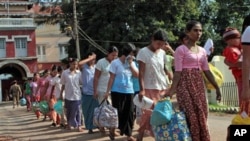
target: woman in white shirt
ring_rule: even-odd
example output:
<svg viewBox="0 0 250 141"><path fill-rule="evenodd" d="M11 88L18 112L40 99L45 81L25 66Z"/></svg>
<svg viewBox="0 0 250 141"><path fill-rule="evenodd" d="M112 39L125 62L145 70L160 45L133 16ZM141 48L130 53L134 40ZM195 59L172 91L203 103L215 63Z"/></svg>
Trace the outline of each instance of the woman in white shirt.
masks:
<svg viewBox="0 0 250 141"><path fill-rule="evenodd" d="M104 100L104 96L107 89L107 84L110 76L109 71L111 62L115 59L116 59L118 55L118 51L117 47L113 46L111 46L108 48L108 52L107 56L101 59L97 62L94 77L94 95L92 96L98 100L99 104ZM100 130L104 135L105 131L103 127L99 127Z"/></svg>
<svg viewBox="0 0 250 141"><path fill-rule="evenodd" d="M64 127L65 123L64 112L64 108L63 111L60 116L54 109L54 105L60 98L61 86L62 88L61 82L60 84L61 78L61 74L63 70L61 66L56 66L55 64L52 68L51 77L51 81L50 79L49 84L51 88L49 93L50 97L49 105L51 110L51 114L52 120L53 121L52 126L56 126L56 124L60 124L61 122L61 126ZM63 97L61 98L64 98L64 94L63 92Z"/></svg>

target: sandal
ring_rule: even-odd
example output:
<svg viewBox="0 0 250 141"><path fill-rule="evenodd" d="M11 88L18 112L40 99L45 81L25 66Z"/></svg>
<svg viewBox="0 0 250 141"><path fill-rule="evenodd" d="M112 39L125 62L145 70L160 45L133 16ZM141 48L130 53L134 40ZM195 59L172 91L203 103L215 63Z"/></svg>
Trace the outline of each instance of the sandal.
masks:
<svg viewBox="0 0 250 141"><path fill-rule="evenodd" d="M113 134L115 133L109 132L109 136L110 140L113 140L111 141L115 140L115 135Z"/></svg>
<svg viewBox="0 0 250 141"><path fill-rule="evenodd" d="M52 123L51 126L56 127L56 123Z"/></svg>
<svg viewBox="0 0 250 141"><path fill-rule="evenodd" d="M99 129L100 133L103 135L107 134L106 133L105 130L106 129L102 127L100 128Z"/></svg>
<svg viewBox="0 0 250 141"><path fill-rule="evenodd" d="M70 126L67 126L66 129L68 130L72 130L74 128Z"/></svg>
<svg viewBox="0 0 250 141"><path fill-rule="evenodd" d="M129 141L135 141L138 140L133 137L131 136L126 139Z"/></svg>
<svg viewBox="0 0 250 141"><path fill-rule="evenodd" d="M78 131L81 132L85 131L80 127L78 127ZM92 132L93 132L93 131L92 130Z"/></svg>
<svg viewBox="0 0 250 141"><path fill-rule="evenodd" d="M143 141L143 137L142 137L138 135L136 138L136 141Z"/></svg>

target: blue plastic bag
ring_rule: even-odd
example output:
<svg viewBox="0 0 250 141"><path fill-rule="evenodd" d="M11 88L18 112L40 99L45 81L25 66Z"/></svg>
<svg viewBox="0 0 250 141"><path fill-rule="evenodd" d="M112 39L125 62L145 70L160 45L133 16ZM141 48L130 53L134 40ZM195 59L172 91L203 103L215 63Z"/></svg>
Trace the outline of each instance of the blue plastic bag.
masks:
<svg viewBox="0 0 250 141"><path fill-rule="evenodd" d="M32 111L35 112L38 110L40 110L40 106L38 102L32 102Z"/></svg>
<svg viewBox="0 0 250 141"><path fill-rule="evenodd" d="M49 106L47 101L41 101L39 104L40 109L41 113L45 114L49 112Z"/></svg>
<svg viewBox="0 0 250 141"><path fill-rule="evenodd" d="M165 124L169 122L170 122L170 121L172 117L173 111L172 104L170 100L170 98L164 98L166 99L159 100L156 104L153 110L150 120L150 124L155 126Z"/></svg>
<svg viewBox="0 0 250 141"><path fill-rule="evenodd" d="M187 125L185 113L181 111L177 112L174 111L172 117L171 121L169 123L161 125L156 126L152 126L152 129L154 133L155 139L157 141L192 141L191 135L189 129Z"/></svg>
<svg viewBox="0 0 250 141"><path fill-rule="evenodd" d="M62 100L58 100L54 105L54 107L53 107L56 112L56 113L61 114L63 113L63 105Z"/></svg>
<svg viewBox="0 0 250 141"><path fill-rule="evenodd" d="M21 98L20 100L20 104L21 106L25 106L27 103L26 99L25 98Z"/></svg>

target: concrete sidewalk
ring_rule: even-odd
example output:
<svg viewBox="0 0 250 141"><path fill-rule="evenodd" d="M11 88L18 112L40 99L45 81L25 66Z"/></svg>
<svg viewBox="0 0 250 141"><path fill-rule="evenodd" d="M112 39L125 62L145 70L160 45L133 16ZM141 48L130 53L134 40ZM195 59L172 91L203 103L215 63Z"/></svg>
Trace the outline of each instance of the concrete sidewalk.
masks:
<svg viewBox="0 0 250 141"><path fill-rule="evenodd" d="M21 107L13 109L10 102L0 103L0 141L31 141L109 141L108 133L103 137L96 129L94 134L88 134L86 129L84 132L70 131L63 129L59 127L51 127L51 121L48 120L43 122L42 119L37 120L33 112L27 112L25 107ZM211 133L211 141L221 141L225 140L227 127L230 123L234 115L216 114L210 114L209 119L209 126ZM116 137L116 141L120 141L127 140L125 136L121 137ZM153 141L154 139L148 136L144 138L144 141ZM138 129L138 125L135 124L135 128L133 132L135 138L137 133L136 130ZM4 137L8 137L8 140L4 139Z"/></svg>

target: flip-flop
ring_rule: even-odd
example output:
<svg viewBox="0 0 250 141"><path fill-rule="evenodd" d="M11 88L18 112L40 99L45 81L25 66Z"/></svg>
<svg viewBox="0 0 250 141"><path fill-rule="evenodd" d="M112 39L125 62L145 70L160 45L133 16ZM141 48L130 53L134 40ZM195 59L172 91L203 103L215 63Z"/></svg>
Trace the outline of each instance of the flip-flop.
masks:
<svg viewBox="0 0 250 141"><path fill-rule="evenodd" d="M115 140L115 137L113 133L109 132L109 136L110 140Z"/></svg>
<svg viewBox="0 0 250 141"><path fill-rule="evenodd" d="M79 132L83 132L84 131L80 126L78 129Z"/></svg>

